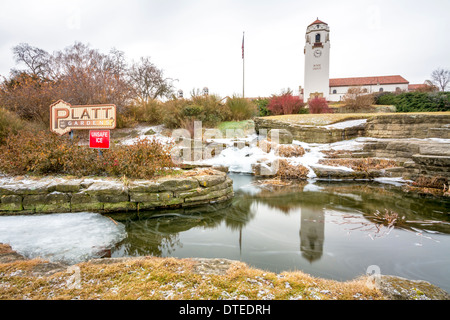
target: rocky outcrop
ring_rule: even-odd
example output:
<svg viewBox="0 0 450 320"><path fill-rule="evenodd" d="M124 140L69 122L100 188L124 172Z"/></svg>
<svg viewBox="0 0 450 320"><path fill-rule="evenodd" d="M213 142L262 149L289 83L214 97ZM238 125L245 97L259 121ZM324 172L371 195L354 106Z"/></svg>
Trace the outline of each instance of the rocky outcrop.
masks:
<svg viewBox="0 0 450 320"><path fill-rule="evenodd" d="M278 129L282 132L282 137L286 136L286 132L288 132L292 135L291 139L309 143L332 143L334 142L352 139L364 135L364 125L360 125L346 128L337 128L323 127L308 125L301 125L285 121L263 118L257 118L254 120L256 132L260 134L263 132L270 133L271 130Z"/></svg>
<svg viewBox="0 0 450 320"><path fill-rule="evenodd" d="M426 138L435 138L450 139L450 114L446 113L437 113L433 114L427 113L412 113L408 114L392 114L375 116L368 120L365 130L365 136L377 138L410 138L412 137L421 139Z"/></svg>
<svg viewBox="0 0 450 320"><path fill-rule="evenodd" d="M433 285L428 282L420 280L411 280L395 276L381 275L376 287L379 290L390 300L450 300L450 297L448 293L442 289Z"/></svg>
<svg viewBox="0 0 450 320"><path fill-rule="evenodd" d="M409 180L414 180L419 176L434 177L439 175L450 179L450 142L428 139L374 139L366 141L363 150L366 155L372 157L394 159L401 163L401 167L389 172Z"/></svg>
<svg viewBox="0 0 450 320"><path fill-rule="evenodd" d="M310 166L316 175L318 179L322 179L353 180L359 180L364 179L362 180L372 179L380 177L385 176L385 170L376 170L358 171L350 170L342 168L325 166Z"/></svg>
<svg viewBox="0 0 450 320"><path fill-rule="evenodd" d="M223 172L211 169L203 169L199 168L179 175L152 180L128 180L92 178L72 179L56 177L46 177L41 179L19 178L0 178L0 214L25 214L93 211L102 213L147 210L178 207L180 208L200 206L215 203L225 202L233 197L232 180Z"/></svg>
<svg viewBox="0 0 450 320"><path fill-rule="evenodd" d="M377 138L393 138L397 139L404 138L433 138L450 139L450 113L393 113L386 115L376 115L368 118L367 123L355 126L343 128L326 126L299 125L294 122L287 120L268 118L256 118L254 122L256 131L266 130L268 132L273 129L288 130L292 135L294 140L310 143L330 143L347 140L362 136Z"/></svg>

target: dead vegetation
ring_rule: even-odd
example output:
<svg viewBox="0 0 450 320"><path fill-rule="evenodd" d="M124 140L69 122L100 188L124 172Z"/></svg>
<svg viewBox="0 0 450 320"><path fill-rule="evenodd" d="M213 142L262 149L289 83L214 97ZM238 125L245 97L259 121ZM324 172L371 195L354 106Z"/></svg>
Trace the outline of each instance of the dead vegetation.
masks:
<svg viewBox="0 0 450 320"><path fill-rule="evenodd" d="M411 185L407 185L404 189L408 192L415 192L420 194L438 196L450 197L450 184L449 180L445 177L441 176L435 176L431 177L427 176L419 176Z"/></svg>
<svg viewBox="0 0 450 320"><path fill-rule="evenodd" d="M305 154L305 150L301 146L295 145L279 145L278 148L278 153L280 157L288 157L286 158L295 157L301 157Z"/></svg>
<svg viewBox="0 0 450 320"><path fill-rule="evenodd" d="M308 176L309 172L309 169L301 165L292 164L288 161L284 159L279 159L278 164L278 170L276 174L276 176L282 179L289 179L306 180Z"/></svg>
<svg viewBox="0 0 450 320"><path fill-rule="evenodd" d="M258 145L264 152L269 153L273 150L278 156L283 157L289 158L292 157L302 157L305 153L305 151L303 147L297 145L289 144L288 145L284 144L278 144L266 139L258 142Z"/></svg>
<svg viewBox="0 0 450 320"><path fill-rule="evenodd" d="M404 216L400 217L398 213L385 209L385 210L384 214L377 210L372 216L375 222L382 225L386 226L389 228L397 226L401 226L405 224L406 222L406 217Z"/></svg>
<svg viewBox="0 0 450 320"><path fill-rule="evenodd" d="M278 274L251 268L242 262L229 261L229 265L217 272L198 272L198 262L194 259L185 259L146 257L139 258L107 259L95 260L73 266L45 275L36 276L30 271L47 262L40 260L31 260L0 264L0 299L17 300L29 299L34 300L148 300L281 300L380 300L385 298L380 291L369 286L366 276L347 282L341 282L316 278L301 272L286 272ZM74 281L78 281L74 287Z"/></svg>

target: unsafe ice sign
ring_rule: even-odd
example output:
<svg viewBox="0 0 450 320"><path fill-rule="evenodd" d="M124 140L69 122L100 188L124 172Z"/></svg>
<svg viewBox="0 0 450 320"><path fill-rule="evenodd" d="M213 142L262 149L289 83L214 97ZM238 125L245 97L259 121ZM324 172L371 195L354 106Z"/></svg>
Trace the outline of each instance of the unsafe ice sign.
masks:
<svg viewBox="0 0 450 320"><path fill-rule="evenodd" d="M101 149L109 149L110 145L110 130L90 130L90 135L89 133L90 139L90 148Z"/></svg>

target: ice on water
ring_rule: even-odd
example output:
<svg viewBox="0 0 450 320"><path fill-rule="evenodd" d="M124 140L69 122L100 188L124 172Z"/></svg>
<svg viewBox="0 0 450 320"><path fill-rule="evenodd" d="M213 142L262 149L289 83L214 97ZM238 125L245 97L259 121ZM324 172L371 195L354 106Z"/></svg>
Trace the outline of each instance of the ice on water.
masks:
<svg viewBox="0 0 450 320"><path fill-rule="evenodd" d="M85 212L83 213L75 213L29 216L8 216L0 217L0 243L5 243L10 245L17 252L28 258L39 258L55 262L77 263L101 256L104 251L110 249L117 243L126 238L125 226L99 214Z"/></svg>

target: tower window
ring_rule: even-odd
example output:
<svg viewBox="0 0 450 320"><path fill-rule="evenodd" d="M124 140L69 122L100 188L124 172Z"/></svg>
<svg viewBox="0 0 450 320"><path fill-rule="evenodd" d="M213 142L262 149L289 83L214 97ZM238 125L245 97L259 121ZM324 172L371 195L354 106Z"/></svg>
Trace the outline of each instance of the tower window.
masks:
<svg viewBox="0 0 450 320"><path fill-rule="evenodd" d="M317 43L321 42L321 37L319 33L317 35L316 33L315 42Z"/></svg>

